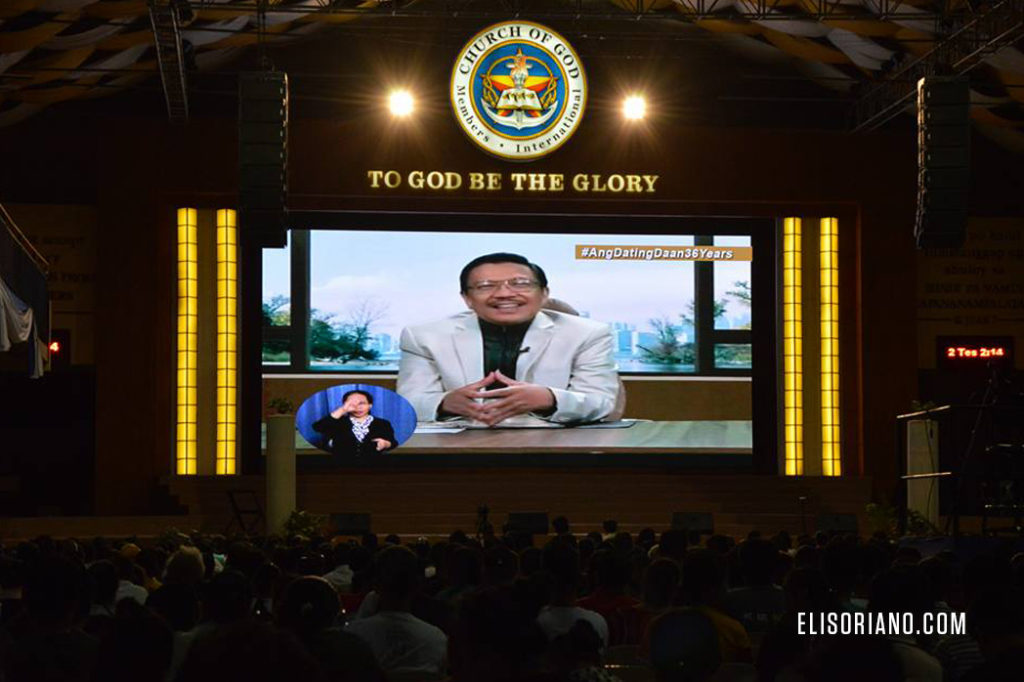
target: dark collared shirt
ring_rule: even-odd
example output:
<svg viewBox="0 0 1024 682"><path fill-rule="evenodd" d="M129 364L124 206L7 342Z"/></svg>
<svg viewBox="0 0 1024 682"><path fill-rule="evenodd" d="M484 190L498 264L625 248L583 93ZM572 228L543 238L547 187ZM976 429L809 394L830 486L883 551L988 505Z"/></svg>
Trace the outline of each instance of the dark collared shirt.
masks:
<svg viewBox="0 0 1024 682"><path fill-rule="evenodd" d="M501 326L479 319L483 340L484 364L484 376L489 375L493 371L497 370L510 379L516 379L516 366L518 358L522 351L522 343L526 333L532 321L510 326ZM495 383L494 388L500 387Z"/></svg>

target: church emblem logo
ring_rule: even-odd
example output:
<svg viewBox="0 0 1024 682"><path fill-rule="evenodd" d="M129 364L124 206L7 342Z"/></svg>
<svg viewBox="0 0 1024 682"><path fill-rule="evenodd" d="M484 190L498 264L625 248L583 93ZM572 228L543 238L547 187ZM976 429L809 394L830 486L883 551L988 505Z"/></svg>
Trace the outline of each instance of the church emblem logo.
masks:
<svg viewBox="0 0 1024 682"><path fill-rule="evenodd" d="M567 40L550 28L527 21L514 21L496 24L481 31L468 41L459 53L452 72L450 93L455 116L461 128L474 143L489 153L507 160L528 161L545 156L564 144L578 128L583 116L587 98L585 73L580 58Z"/></svg>

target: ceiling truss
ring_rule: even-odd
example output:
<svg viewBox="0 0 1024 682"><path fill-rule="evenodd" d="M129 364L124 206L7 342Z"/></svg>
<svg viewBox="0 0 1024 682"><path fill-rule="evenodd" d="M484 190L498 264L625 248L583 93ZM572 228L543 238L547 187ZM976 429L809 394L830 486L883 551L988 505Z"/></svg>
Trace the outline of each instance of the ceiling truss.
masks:
<svg viewBox="0 0 1024 682"><path fill-rule="evenodd" d="M150 0L149 11L159 69L170 123L181 126L189 121L189 110L184 57L179 22L180 3L173 1L169 2L161 2Z"/></svg>
<svg viewBox="0 0 1024 682"><path fill-rule="evenodd" d="M917 82L922 78L931 76L962 75L979 65L984 58L1001 48L1012 44L1024 35L1024 0L1003 0L964 25L938 44L934 49L891 74L889 78L869 88L855 104L853 127L854 131L871 130L879 127L899 114L915 100Z"/></svg>

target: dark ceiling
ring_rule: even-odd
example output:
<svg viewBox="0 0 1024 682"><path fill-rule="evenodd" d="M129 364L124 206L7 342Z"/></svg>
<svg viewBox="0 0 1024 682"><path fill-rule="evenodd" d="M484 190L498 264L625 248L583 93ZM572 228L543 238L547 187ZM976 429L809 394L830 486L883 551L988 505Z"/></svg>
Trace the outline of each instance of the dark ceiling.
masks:
<svg viewBox="0 0 1024 682"><path fill-rule="evenodd" d="M543 22L568 37L588 68L592 107L616 107L625 92L643 91L654 113L685 125L847 130L865 121L864 104L891 106L883 125L910 128L914 118L902 115L893 91L912 98L914 67L937 59L929 50L946 49L947 70L970 72L975 127L1010 149L1023 148L1024 54L1014 46L1020 26L995 41L975 30L993 51L964 58L946 48L963 43L957 33L985 20L997 28L1017 15L1024 0L988 3L876 0L491 0L278 0L167 0L177 22L189 117L235 115L238 72L271 67L289 73L293 118L344 118L381 105L391 85L411 87L426 106L443 106L452 59L469 36L486 25L516 16ZM0 126L12 126L51 106L69 115L168 116L159 70L168 63L154 37L154 11L145 0L13 0L0 5Z"/></svg>

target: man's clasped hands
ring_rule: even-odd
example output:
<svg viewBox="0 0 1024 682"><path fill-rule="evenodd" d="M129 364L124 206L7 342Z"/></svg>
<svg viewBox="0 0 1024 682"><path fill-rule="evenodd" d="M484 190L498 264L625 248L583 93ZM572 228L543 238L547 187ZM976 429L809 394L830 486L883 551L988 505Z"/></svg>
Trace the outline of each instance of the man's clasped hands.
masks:
<svg viewBox="0 0 1024 682"><path fill-rule="evenodd" d="M552 391L546 386L519 381L507 377L496 369L480 380L454 390L446 394L440 405L440 414L444 415L456 415L476 420L490 426L496 425L508 418L518 415L531 413L544 415L553 412L556 406L556 400ZM497 383L501 388L488 389Z"/></svg>

